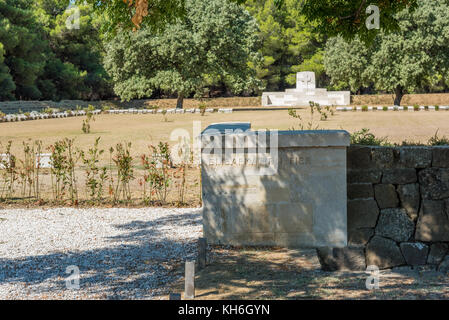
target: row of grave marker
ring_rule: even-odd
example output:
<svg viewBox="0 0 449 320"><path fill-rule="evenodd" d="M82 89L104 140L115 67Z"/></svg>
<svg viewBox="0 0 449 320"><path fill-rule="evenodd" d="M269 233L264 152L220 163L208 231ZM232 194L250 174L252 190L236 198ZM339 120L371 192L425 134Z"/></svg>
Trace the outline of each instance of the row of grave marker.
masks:
<svg viewBox="0 0 449 320"><path fill-rule="evenodd" d="M61 112L45 113L41 113L36 111L32 111L29 115L21 114L8 114L3 117L3 121L10 122L22 121L33 120L45 119L58 118L66 118L76 116L84 116L88 113L83 110L78 111L69 111ZM101 110L94 110L91 114L97 115L101 113ZM0 117L0 121L2 120Z"/></svg>
<svg viewBox="0 0 449 320"><path fill-rule="evenodd" d="M404 110L411 111L415 111L415 109L417 109L416 111L426 110L430 111L445 110L449 110L449 106L418 106L420 107L416 108L413 106L390 106L386 107L380 106L369 106L364 108L362 107L338 107L337 106L336 111L406 111Z"/></svg>
<svg viewBox="0 0 449 320"><path fill-rule="evenodd" d="M35 159L35 167L43 169L44 168L52 168L51 159L51 153L46 153L44 154L36 154ZM11 164L10 156L7 154L0 154L0 169L6 169L5 162Z"/></svg>
<svg viewBox="0 0 449 320"><path fill-rule="evenodd" d="M201 113L201 109L196 108L184 109L174 108L169 109L132 109L112 110L108 110L107 113L112 114L163 114L165 110L165 112L169 114L178 114L193 113L197 113L197 114ZM205 109L205 113L212 113L216 110L220 113L232 113L234 109L230 108L222 108L218 109L209 108Z"/></svg>
<svg viewBox="0 0 449 320"><path fill-rule="evenodd" d="M71 111L48 113L40 113L36 111L32 111L29 115L21 114L9 114L0 119L0 123L3 119L4 122L12 122L32 120L46 119L57 118L64 118L76 116L84 116L88 113L85 111ZM108 110L104 113L115 114L163 114L165 110L161 109L125 109L121 110ZM201 113L201 109L196 108L186 109L174 109L166 109L166 113L169 114ZM216 111L219 113L233 113L233 108L221 108ZM209 108L204 111L207 113L212 113L217 109ZM101 113L101 110L94 110L91 114L97 115Z"/></svg>

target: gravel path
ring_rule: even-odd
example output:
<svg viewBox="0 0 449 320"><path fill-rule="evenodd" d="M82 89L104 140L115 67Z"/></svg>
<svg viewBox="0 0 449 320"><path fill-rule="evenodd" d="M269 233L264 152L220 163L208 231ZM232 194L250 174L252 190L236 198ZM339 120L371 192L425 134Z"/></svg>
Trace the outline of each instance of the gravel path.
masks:
<svg viewBox="0 0 449 320"><path fill-rule="evenodd" d="M167 284L178 279L170 272L186 259L194 258L196 250L196 241L202 234L202 227L200 209L165 209L161 208L127 209L120 208L104 209L86 209L61 208L45 210L41 209L29 210L22 209L0 210L0 299L150 299L165 292ZM79 289L68 289L66 284L71 272L65 273L70 265L80 269Z"/></svg>

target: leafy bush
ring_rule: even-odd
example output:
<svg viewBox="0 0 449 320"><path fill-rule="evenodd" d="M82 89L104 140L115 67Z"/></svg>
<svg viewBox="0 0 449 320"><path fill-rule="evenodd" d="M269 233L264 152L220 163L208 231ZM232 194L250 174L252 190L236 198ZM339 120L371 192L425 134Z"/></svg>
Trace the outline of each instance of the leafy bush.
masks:
<svg viewBox="0 0 449 320"><path fill-rule="evenodd" d="M380 146L386 146L391 145L387 140L387 138L378 138L366 128L364 128L359 131L357 131L351 134L351 144L356 145L361 145Z"/></svg>
<svg viewBox="0 0 449 320"><path fill-rule="evenodd" d="M134 180L134 170L132 164L133 158L130 151L131 147L131 142L124 145L120 143L116 145L116 153L112 160L115 164L117 169L117 183L115 187L114 196L114 200L115 202L120 199L121 195L123 200L130 201L131 199L130 181Z"/></svg>
<svg viewBox="0 0 449 320"><path fill-rule="evenodd" d="M51 162L52 164L51 175L53 196L55 200L63 200L68 191L71 200L75 204L78 200L77 182L75 172L75 167L80 155L74 150L74 139L65 138L65 139L57 141L52 145L49 148L51 152Z"/></svg>
<svg viewBox="0 0 449 320"><path fill-rule="evenodd" d="M437 130L434 136L429 139L428 141L428 145L433 146L445 146L449 145L449 138L445 137L447 136L439 137L438 135L438 131L440 130Z"/></svg>
<svg viewBox="0 0 449 320"><path fill-rule="evenodd" d="M170 151L167 143L160 142L158 146L149 146L151 153L148 155L142 155L141 158L142 164L147 172L144 177L143 186L144 190L143 194L145 202L151 201L152 195L156 195L160 202L165 203L167 198L168 188L170 184L170 180L168 172L170 165ZM149 184L150 190L150 198L147 198L146 191L146 185Z"/></svg>
<svg viewBox="0 0 449 320"><path fill-rule="evenodd" d="M104 184L108 177L107 168L105 166L100 168L98 165L100 156L104 153L105 150L99 149L99 145L100 137L95 140L94 146L87 151L87 153L83 151L79 151L81 156L82 161L85 167L85 172L86 180L85 185L87 190L89 190L89 196L91 200L101 200L103 197L103 188Z"/></svg>
<svg viewBox="0 0 449 320"><path fill-rule="evenodd" d="M90 133L91 129L90 122L95 120L93 112L95 110L94 106L90 105L88 107L83 110L86 112L86 118L87 119L83 120L82 129L83 133L88 134Z"/></svg>

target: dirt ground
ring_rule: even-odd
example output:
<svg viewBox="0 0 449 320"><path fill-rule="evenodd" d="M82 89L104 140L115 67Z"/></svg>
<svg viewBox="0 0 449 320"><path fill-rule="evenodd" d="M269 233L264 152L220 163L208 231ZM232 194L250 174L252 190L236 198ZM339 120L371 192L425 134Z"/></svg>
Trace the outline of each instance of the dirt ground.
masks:
<svg viewBox="0 0 449 320"><path fill-rule="evenodd" d="M320 266L314 250L295 250L279 248L275 249L263 248L234 248L212 247L208 267L196 273L195 285L196 289L196 300L220 300L224 299L237 300L263 300L342 299L377 299L388 300L405 299L409 300L428 299L449 299L449 276L433 271L405 270L381 270L379 278L379 289L370 290L366 289L366 281L370 274L363 272L325 272L320 270ZM171 285L170 291L176 293L184 292L184 278ZM184 270L180 264L174 271L182 277ZM161 296L160 299L167 299L167 296Z"/></svg>

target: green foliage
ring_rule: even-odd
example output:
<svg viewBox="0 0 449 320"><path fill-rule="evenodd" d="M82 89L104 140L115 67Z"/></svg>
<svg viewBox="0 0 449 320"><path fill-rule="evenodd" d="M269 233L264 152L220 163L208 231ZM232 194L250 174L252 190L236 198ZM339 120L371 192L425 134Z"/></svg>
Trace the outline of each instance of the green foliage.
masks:
<svg viewBox="0 0 449 320"><path fill-rule="evenodd" d="M130 6L125 0L75 0L76 4L81 4L87 2L90 6L107 17L103 21L103 30L108 36L112 36L124 30L128 31L136 28L131 19L136 12L135 6ZM143 18L141 26L157 31L161 31L170 23L176 23L177 20L185 18L188 13L188 0L148 0L148 15ZM233 2L242 3L246 0L231 0Z"/></svg>
<svg viewBox="0 0 449 320"><path fill-rule="evenodd" d="M419 6L411 13L407 10L402 11L395 15L399 23L400 31L393 33L380 32L375 38L371 46L367 47L361 40L357 38L348 43L340 37L330 39L326 46L324 61L326 72L331 78L333 84L346 83L351 90L355 92L364 87L373 87L378 90L390 92L396 94L395 105L399 105L403 95L407 92L411 93L433 83L433 79L441 79L438 75L443 75L442 79L448 79L447 74L449 67L449 34L445 31L449 26L449 7L445 0L418 0Z"/></svg>
<svg viewBox="0 0 449 320"><path fill-rule="evenodd" d="M89 134L91 129L90 123L92 122L90 121L95 121L95 118L93 112L95 109L95 107L91 105L89 105L86 109L85 107L86 114L86 118L87 119L83 120L82 127L82 132L86 134Z"/></svg>
<svg viewBox="0 0 449 320"><path fill-rule="evenodd" d="M2 0L0 3L0 100L19 99L37 99L41 98L41 93L36 84L37 79L43 70L45 63L44 55L46 44L43 33L40 29L31 9L32 4L32 0Z"/></svg>
<svg viewBox="0 0 449 320"><path fill-rule="evenodd" d="M303 13L309 21L313 21L316 25L316 30L320 33L327 36L341 36L346 39L352 39L357 36L368 43L376 37L379 31L375 29L369 30L366 27L365 22L368 17L365 10L370 5L375 5L379 7L380 21L380 27L383 33L388 33L395 32L400 28L396 14L404 9L411 11L416 8L418 0L387 1L383 0L372 0L368 1L364 0L303 0Z"/></svg>
<svg viewBox="0 0 449 320"><path fill-rule="evenodd" d="M248 66L249 62L257 63L258 59L257 48L257 25L254 19L240 7L225 0L202 1L198 0L190 0L185 3L187 12L185 19L175 24L169 26L160 34L156 34L150 29L143 29L138 32L129 34L121 33L107 46L107 54L105 58L105 67L113 79L115 92L124 100L137 98L150 97L156 89L169 93L178 94L178 107L182 102L183 97L191 94L202 95L204 86L207 84L206 77L219 77L235 94L258 87L258 82L254 76L254 72Z"/></svg>
<svg viewBox="0 0 449 320"><path fill-rule="evenodd" d="M256 18L260 28L259 35L262 42L262 47L260 51L263 56L263 64L256 68L258 78L262 80L263 84L267 91L275 91L282 90L296 84L296 72L305 71L315 71L318 84L323 86L327 83L322 60L322 51L326 38L317 34L314 24L307 22L305 17L301 12L301 2L296 0L285 0L282 6L278 8L275 0L248 0L245 5L246 9Z"/></svg>
<svg viewBox="0 0 449 320"><path fill-rule="evenodd" d="M78 200L78 193L76 176L75 171L75 167L80 155L80 154L75 151L74 146L74 139L65 138L56 142L49 147L51 154L50 160L52 165L51 174L52 188L54 199L58 201L63 200L67 194L72 203L76 203Z"/></svg>
<svg viewBox="0 0 449 320"><path fill-rule="evenodd" d="M445 137L447 136L439 137L438 135L438 131L440 130L437 130L434 136L429 139L428 141L428 145L435 146L445 146L449 145L449 138Z"/></svg>
<svg viewBox="0 0 449 320"><path fill-rule="evenodd" d="M48 60L40 83L40 87L45 99L59 100L64 99L99 99L111 94L108 76L102 65L102 57L103 47L99 30L101 18L87 5L79 5L80 14L79 29L67 29L66 20L74 12L66 9L68 2L59 0L46 0L47 5L41 2L36 13L41 21L45 21L45 29L48 35L51 52L48 53ZM54 5L55 10L48 5L51 1ZM65 3L64 11L60 9L64 6L60 3Z"/></svg>
<svg viewBox="0 0 449 320"><path fill-rule="evenodd" d="M0 0L0 100L32 100L43 99L48 100L75 99L98 99L111 94L112 90L109 84L109 79L102 65L102 54L103 50L99 30L100 19L88 5L80 5L80 29L69 30L66 26L66 20L72 12L66 10L70 0Z"/></svg>
<svg viewBox="0 0 449 320"><path fill-rule="evenodd" d="M85 172L86 180L85 182L86 190L89 190L89 196L91 200L101 200L103 197L103 189L105 182L108 178L107 166L100 167L98 164L100 157L104 152L104 150L99 148L100 136L95 141L94 146L87 151L88 152L80 151L82 161L85 167Z"/></svg>
<svg viewBox="0 0 449 320"><path fill-rule="evenodd" d="M356 145L360 145L381 146L387 146L391 145L385 137L384 138L380 138L376 137L373 133L371 133L369 129L365 128L364 128L359 131L357 131L351 134L351 139L350 137L351 144Z"/></svg>
<svg viewBox="0 0 449 320"><path fill-rule="evenodd" d="M124 144L120 143L116 145L115 152L115 156L111 158L117 169L117 183L113 192L112 193L114 197L114 203L121 199L120 198L128 202L131 200L132 194L131 196L130 182L135 179L134 176L134 170L132 165L133 159L131 152L131 142ZM114 151L111 147L111 153ZM110 191L111 194L111 188Z"/></svg>
<svg viewBox="0 0 449 320"><path fill-rule="evenodd" d="M299 130L320 130L319 123L316 123L314 116L317 112L320 117L320 121L326 121L329 117L335 115L331 107L325 107L324 109L317 103L310 101L309 104L310 117L308 123L297 113L295 109L291 108L288 111L288 115L299 120ZM296 130L293 126L292 130Z"/></svg>
<svg viewBox="0 0 449 320"><path fill-rule="evenodd" d="M149 148L151 153L148 155L141 155L141 161L143 166L146 171L143 184L144 188L144 197L145 201L151 201L152 195L156 196L161 203L165 203L168 193L168 189L171 182L168 171L170 166L170 150L168 144L160 142L157 147L150 145ZM147 183L150 188L149 199L147 198L146 189Z"/></svg>

